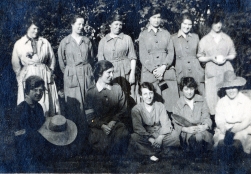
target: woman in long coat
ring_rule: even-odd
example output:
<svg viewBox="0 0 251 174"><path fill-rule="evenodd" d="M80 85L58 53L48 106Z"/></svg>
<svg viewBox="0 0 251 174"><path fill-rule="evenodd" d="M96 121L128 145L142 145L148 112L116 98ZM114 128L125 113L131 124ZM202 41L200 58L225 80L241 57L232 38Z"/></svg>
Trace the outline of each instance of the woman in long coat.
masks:
<svg viewBox="0 0 251 174"><path fill-rule="evenodd" d="M82 35L82 31L84 27L84 22L85 22L83 17L79 15L74 15L71 20L72 33L66 37L62 40L59 46L58 52L59 64L61 69L64 74L64 89L66 104L66 117L69 118L78 125L82 121L78 119L83 117L83 107L86 92L89 87L94 84L94 81L91 64L93 60L93 55L92 44L90 40L86 37Z"/></svg>
<svg viewBox="0 0 251 174"><path fill-rule="evenodd" d="M128 100L130 96L136 101L135 90L135 79L136 59L136 55L131 37L127 35L122 32L123 20L122 15L117 14L113 14L109 20L110 33L105 36L99 43L98 52L98 60L107 60L113 63L114 67L114 82L118 83L121 87L125 94Z"/></svg>
<svg viewBox="0 0 251 174"><path fill-rule="evenodd" d="M12 55L12 63L13 69L16 74L16 78L18 83L18 95L17 104L19 104L23 101L25 96L24 91L25 87L24 82L29 76L34 75L41 77L45 82L45 92L42 98L39 102L43 108L45 116L52 116L60 112L58 97L56 86L53 77L53 73L55 66L55 57L51 46L49 42L43 37L39 37L39 33L40 25L36 17L29 19L27 25L26 24L27 30L27 34L20 39L15 43Z"/></svg>
<svg viewBox="0 0 251 174"><path fill-rule="evenodd" d="M153 84L159 97L158 101L162 101L165 106L167 111L171 112L173 106L177 101L179 97L178 89L174 67L172 66L173 62L174 52L173 44L170 33L166 29L160 28L161 16L161 8L151 8L148 14L149 24L148 28L140 33L139 40L139 51L140 61L142 65L141 78L141 82L148 82Z"/></svg>
<svg viewBox="0 0 251 174"><path fill-rule="evenodd" d="M191 32L192 27L193 23L192 17L187 13L185 13L181 15L180 20L180 30L175 34L172 37L173 42L175 51L176 62L175 63L175 67L178 85L179 84L182 77L193 77L196 81L198 84L198 90L202 96L204 93L204 71L200 64L200 63L196 56L199 40L199 38L197 34Z"/></svg>
<svg viewBox="0 0 251 174"><path fill-rule="evenodd" d="M212 127L212 122L210 118L209 110L206 102L201 95L195 94L197 88L197 84L195 80L191 77L182 77L180 84L180 89L183 93L183 96L179 99L177 103L173 108L173 115L172 115L176 131L178 131L180 135L183 148L187 148L197 156L201 155L203 152L211 149L213 143L212 140L213 135L209 131Z"/></svg>
<svg viewBox="0 0 251 174"><path fill-rule="evenodd" d="M205 74L205 97L210 110L210 115L215 115L215 109L217 102L219 98L217 94L218 90L217 85L219 83L223 80L223 73L229 70L234 70L229 60L233 60L236 56L236 53L233 41L231 39L229 36L222 32L223 17L217 14L210 17L209 24L211 25L211 29L210 33L203 37L199 43L198 53L197 56L200 62L206 63Z"/></svg>

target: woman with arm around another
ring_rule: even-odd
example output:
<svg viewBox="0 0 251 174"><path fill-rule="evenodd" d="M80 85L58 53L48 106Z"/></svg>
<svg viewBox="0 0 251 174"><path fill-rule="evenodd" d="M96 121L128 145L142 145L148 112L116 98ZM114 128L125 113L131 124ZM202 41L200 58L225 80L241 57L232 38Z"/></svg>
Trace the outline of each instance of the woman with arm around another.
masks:
<svg viewBox="0 0 251 174"><path fill-rule="evenodd" d="M18 91L17 106L25 99L25 95L24 91L25 87L25 81L29 76L34 75L41 77L45 83L45 90L44 94L39 102L43 108L44 114L46 116L52 116L60 112L58 97L56 86L53 77L53 73L55 66L55 57L51 46L49 42L45 38L38 36L41 29L41 25L36 17L29 17L26 25L27 31L26 35L24 36L15 43L12 55L12 65L13 69L16 74L16 78L18 83Z"/></svg>
<svg viewBox="0 0 251 174"><path fill-rule="evenodd" d="M113 63L114 67L114 81L120 85L126 96L128 100L130 95L134 100L136 99L135 92L135 79L136 59L136 55L131 37L127 35L122 32L123 24L124 20L122 15L114 13L110 17L108 21L110 29L110 33L109 33L99 42L98 53L98 60L107 60Z"/></svg>
<svg viewBox="0 0 251 174"><path fill-rule="evenodd" d="M66 110L67 118L69 118L78 125L82 121L78 120L83 117L84 112L83 105L85 99L85 95L88 88L94 84L94 81L91 64L93 60L93 55L92 44L90 40L86 37L82 35L82 31L84 27L85 21L84 17L80 15L71 15L71 21L72 33L66 37L62 40L59 46L58 53L59 62L61 70L64 74L64 89L66 104L67 109Z"/></svg>
<svg viewBox="0 0 251 174"><path fill-rule="evenodd" d="M193 77L198 84L198 90L202 96L203 94L204 96L204 71L200 64L200 63L196 56L199 42L199 38L197 34L191 32L191 31L193 24L193 20L190 14L189 13L185 13L180 16L180 30L175 34L172 37L173 42L175 51L176 61L175 66L178 85L179 84L182 77Z"/></svg>
<svg viewBox="0 0 251 174"><path fill-rule="evenodd" d="M229 70L234 70L229 60L233 60L236 56L236 53L233 41L231 39L229 36L222 32L223 16L219 14L214 14L216 15L212 15L209 21L209 25L211 26L211 31L207 35L203 37L199 43L198 53L197 56L200 62L206 63L205 74L205 95L210 111L210 115L215 115L215 109L218 99L217 90L218 92L217 84L223 80L223 73Z"/></svg>
<svg viewBox="0 0 251 174"><path fill-rule="evenodd" d="M160 27L161 20L162 14L162 9L154 7L149 10L147 17L149 19L149 23L148 28L140 33L139 40L139 51L140 61L142 65L141 78L141 82L148 82L153 84L156 90L157 96L161 98L156 100L163 102L168 112L171 112L173 106L177 101L179 97L178 89L174 67L172 66L174 53L173 44L170 33L166 30Z"/></svg>

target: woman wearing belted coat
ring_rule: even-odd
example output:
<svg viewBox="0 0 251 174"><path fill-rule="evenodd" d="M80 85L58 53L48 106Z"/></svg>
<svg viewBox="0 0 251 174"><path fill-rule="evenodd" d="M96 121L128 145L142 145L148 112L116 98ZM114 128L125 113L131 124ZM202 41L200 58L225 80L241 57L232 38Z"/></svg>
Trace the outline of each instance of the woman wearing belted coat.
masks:
<svg viewBox="0 0 251 174"><path fill-rule="evenodd" d="M135 79L136 59L137 59L133 43L131 37L127 35L122 32L123 22L123 16L119 14L114 13L110 17L108 21L110 29L110 33L109 33L99 42L98 53L98 60L107 60L111 62L114 66L114 82L118 83L121 87L126 96L127 100L131 103L132 99L136 100L135 93Z"/></svg>
<svg viewBox="0 0 251 174"><path fill-rule="evenodd" d="M171 112L173 106L177 101L179 97L176 77L174 67L172 66L173 62L174 52L173 44L170 33L166 29L160 28L161 16L161 8L151 8L148 14L149 24L148 28L140 33L139 40L139 50L140 60L142 64L141 82L149 82L153 84L159 97L158 101L162 100L168 112Z"/></svg>
<svg viewBox="0 0 251 174"><path fill-rule="evenodd" d="M66 103L66 117L70 119L74 122L79 126L78 124L82 122L84 112L83 105L85 97L87 90L90 86L94 85L94 79L91 65L90 64L93 60L93 55L92 44L88 38L82 35L82 31L84 27L84 22L85 22L83 17L79 15L73 15L71 21L72 33L66 37L62 40L59 46L58 53L59 64L61 69L64 74L64 91Z"/></svg>
<svg viewBox="0 0 251 174"><path fill-rule="evenodd" d="M198 46L199 42L199 38L197 34L191 32L192 27L193 23L193 19L189 13L185 13L180 16L180 29L176 34L172 35L172 40L174 45L176 60L175 64L176 74L177 80L179 85L182 77L193 77L197 83L198 85L198 90L201 95L204 95L204 83L205 79L204 74L204 70L201 66L199 61L196 56ZM182 91L180 91L181 95Z"/></svg>

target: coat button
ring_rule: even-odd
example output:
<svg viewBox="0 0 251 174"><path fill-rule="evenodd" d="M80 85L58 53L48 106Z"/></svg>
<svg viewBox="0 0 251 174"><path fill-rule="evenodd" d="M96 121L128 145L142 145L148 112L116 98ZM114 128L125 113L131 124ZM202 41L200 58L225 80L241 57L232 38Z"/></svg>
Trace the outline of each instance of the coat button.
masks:
<svg viewBox="0 0 251 174"><path fill-rule="evenodd" d="M158 41L155 42L158 43Z"/></svg>
<svg viewBox="0 0 251 174"><path fill-rule="evenodd" d="M190 61L187 62L190 63Z"/></svg>
<svg viewBox="0 0 251 174"><path fill-rule="evenodd" d="M159 58L159 56L155 57L158 58Z"/></svg>

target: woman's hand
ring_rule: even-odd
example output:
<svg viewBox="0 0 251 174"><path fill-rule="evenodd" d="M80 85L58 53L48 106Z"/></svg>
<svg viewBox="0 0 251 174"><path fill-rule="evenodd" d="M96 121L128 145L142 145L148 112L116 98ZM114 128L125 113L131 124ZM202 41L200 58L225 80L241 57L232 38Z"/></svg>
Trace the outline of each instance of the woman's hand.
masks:
<svg viewBox="0 0 251 174"><path fill-rule="evenodd" d="M155 77L155 78L159 79L157 78L163 77L164 73L166 69L166 65L163 65L159 67L154 70L153 73Z"/></svg>
<svg viewBox="0 0 251 174"><path fill-rule="evenodd" d="M204 125L198 125L197 128L197 132L202 132L208 129L209 126L206 124Z"/></svg>
<svg viewBox="0 0 251 174"><path fill-rule="evenodd" d="M135 72L133 71L131 71L129 77L129 82L131 85L135 83Z"/></svg>
<svg viewBox="0 0 251 174"><path fill-rule="evenodd" d="M107 126L111 129L113 129L114 125L115 127L116 121L110 121Z"/></svg>
<svg viewBox="0 0 251 174"><path fill-rule="evenodd" d="M198 128L196 127L198 126L192 126L190 127L182 127L182 131L188 133L193 134L197 133Z"/></svg>
<svg viewBox="0 0 251 174"><path fill-rule="evenodd" d="M164 136L165 135L160 135L156 138L155 139L153 145L155 148L160 148L161 147Z"/></svg>
<svg viewBox="0 0 251 174"><path fill-rule="evenodd" d="M104 124L101 126L101 128L107 136L108 135L109 135L111 131L111 128Z"/></svg>
<svg viewBox="0 0 251 174"><path fill-rule="evenodd" d="M214 58L214 62L219 65L221 65L225 63L226 61L226 57L222 55L218 55Z"/></svg>

